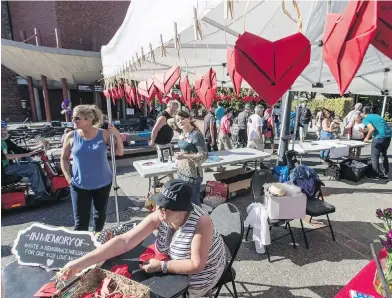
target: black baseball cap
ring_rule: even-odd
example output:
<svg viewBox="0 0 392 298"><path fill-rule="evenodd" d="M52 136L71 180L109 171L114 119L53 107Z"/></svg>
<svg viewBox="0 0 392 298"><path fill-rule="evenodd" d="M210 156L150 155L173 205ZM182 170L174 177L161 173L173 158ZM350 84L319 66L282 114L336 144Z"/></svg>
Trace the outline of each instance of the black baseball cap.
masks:
<svg viewBox="0 0 392 298"><path fill-rule="evenodd" d="M156 203L160 207L170 210L175 211L189 211L193 210L192 199L191 201L192 191L193 191L192 186L188 183L178 179L172 179L164 184L162 191L158 194L152 196L152 201Z"/></svg>

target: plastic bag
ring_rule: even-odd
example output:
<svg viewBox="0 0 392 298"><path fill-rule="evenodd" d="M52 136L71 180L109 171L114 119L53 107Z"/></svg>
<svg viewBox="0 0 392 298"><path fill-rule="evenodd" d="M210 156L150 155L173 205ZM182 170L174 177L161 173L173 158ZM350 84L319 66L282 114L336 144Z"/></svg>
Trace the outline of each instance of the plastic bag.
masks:
<svg viewBox="0 0 392 298"><path fill-rule="evenodd" d="M288 181L289 175L289 168L286 166L277 166L273 169L273 173L276 180L282 183L283 183Z"/></svg>

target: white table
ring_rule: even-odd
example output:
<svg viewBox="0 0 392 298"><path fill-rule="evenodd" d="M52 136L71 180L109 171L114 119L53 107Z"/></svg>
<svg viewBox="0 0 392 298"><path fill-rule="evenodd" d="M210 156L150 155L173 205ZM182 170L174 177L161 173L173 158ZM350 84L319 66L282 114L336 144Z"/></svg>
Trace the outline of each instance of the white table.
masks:
<svg viewBox="0 0 392 298"><path fill-rule="evenodd" d="M201 168L207 168L216 167L238 163L245 163L250 161L259 160L270 156L270 154L266 152L260 151L255 149L245 148L240 148L236 149L222 151L212 152L209 153L210 156L219 156L222 160L215 162L210 161L204 162L201 166ZM177 171L176 167L171 167L166 163L161 163L156 159L151 159L147 160L143 160L135 161L133 164L139 175L143 178L149 178L149 191L151 187L151 179L159 176L163 176L176 173Z"/></svg>
<svg viewBox="0 0 392 298"><path fill-rule="evenodd" d="M301 155L300 159L300 163L302 163L303 154L304 155L310 152L315 152L319 151L328 150L344 146L348 146L350 148L361 148L368 144L367 143L360 141L344 139L333 139L331 140L322 140L305 142L301 144L296 143L294 146L294 151ZM291 148L292 145L289 145L289 148Z"/></svg>

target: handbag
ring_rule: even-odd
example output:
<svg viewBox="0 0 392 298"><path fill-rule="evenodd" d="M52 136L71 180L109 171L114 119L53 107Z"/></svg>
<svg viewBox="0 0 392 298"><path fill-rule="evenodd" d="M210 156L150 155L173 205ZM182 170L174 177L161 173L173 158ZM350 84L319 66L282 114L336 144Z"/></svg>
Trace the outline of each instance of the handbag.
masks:
<svg viewBox="0 0 392 298"><path fill-rule="evenodd" d="M340 180L342 175L341 174L341 169L337 163L331 163L327 168L325 171L325 175L329 180L338 181Z"/></svg>

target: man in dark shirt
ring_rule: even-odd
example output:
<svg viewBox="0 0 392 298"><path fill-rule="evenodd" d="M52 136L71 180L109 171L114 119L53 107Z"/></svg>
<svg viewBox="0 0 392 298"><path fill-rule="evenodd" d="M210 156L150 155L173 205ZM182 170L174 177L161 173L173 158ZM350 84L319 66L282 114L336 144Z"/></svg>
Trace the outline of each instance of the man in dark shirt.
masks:
<svg viewBox="0 0 392 298"><path fill-rule="evenodd" d="M167 121L174 117L179 107L178 101L172 100L167 104L167 107L162 113L158 115L156 122L152 130L150 144L150 146L156 146L159 160L163 162L167 162L170 156L174 155L173 154L171 143L174 133L173 129L168 125Z"/></svg>
<svg viewBox="0 0 392 298"><path fill-rule="evenodd" d="M216 121L215 113L216 105L217 104L213 103L209 111L205 117L204 118L204 138L207 146L208 152L217 151L218 151L218 149L216 139L217 136Z"/></svg>
<svg viewBox="0 0 392 298"><path fill-rule="evenodd" d="M238 147L241 148L245 148L247 145L247 125L249 117L251 113L251 106L250 104L246 104L244 110L238 114L237 120L238 130Z"/></svg>
<svg viewBox="0 0 392 298"><path fill-rule="evenodd" d="M46 188L40 172L40 165L33 162L22 162L16 163L12 161L15 159L19 159L23 158L30 157L37 152L31 152L25 149L18 146L10 140L8 138L7 122L2 121L1 126L1 135L2 151L1 155L2 169L5 175L15 175L24 177L28 178L31 184L32 189L37 200L46 199L47 196L45 192Z"/></svg>

